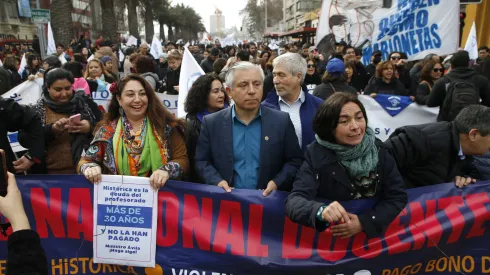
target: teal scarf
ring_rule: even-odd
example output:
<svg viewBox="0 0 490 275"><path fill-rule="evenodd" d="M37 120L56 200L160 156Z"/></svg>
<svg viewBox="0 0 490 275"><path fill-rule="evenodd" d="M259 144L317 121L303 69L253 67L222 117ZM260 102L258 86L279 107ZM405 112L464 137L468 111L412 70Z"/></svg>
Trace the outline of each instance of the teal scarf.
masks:
<svg viewBox="0 0 490 275"><path fill-rule="evenodd" d="M375 135L373 130L367 127L365 134L361 143L353 147L349 146L331 143L321 139L316 134L315 137L318 143L326 148L334 151L339 159L340 163L346 168L350 177L357 179L369 176L370 172L374 171L378 163L378 151L375 142Z"/></svg>

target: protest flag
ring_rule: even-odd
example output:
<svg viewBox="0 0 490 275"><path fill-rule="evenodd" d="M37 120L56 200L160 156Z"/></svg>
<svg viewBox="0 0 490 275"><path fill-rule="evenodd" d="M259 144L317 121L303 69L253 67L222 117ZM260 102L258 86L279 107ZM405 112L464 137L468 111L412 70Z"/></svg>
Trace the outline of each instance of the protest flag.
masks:
<svg viewBox="0 0 490 275"><path fill-rule="evenodd" d="M47 51L47 55L51 55L56 53L56 44L54 40L53 32L50 23L48 23L48 42Z"/></svg>
<svg viewBox="0 0 490 275"><path fill-rule="evenodd" d="M186 113L184 110L184 103L186 99L189 90L196 79L200 76L205 74L201 67L196 61L192 55L187 47L184 48L184 53L182 62L179 82L179 86L178 109L177 113L180 118L186 115Z"/></svg>
<svg viewBox="0 0 490 275"><path fill-rule="evenodd" d="M478 49L477 40L476 27L475 22L473 22L469 35L466 42L464 50L468 52L471 60L476 60L478 57Z"/></svg>
<svg viewBox="0 0 490 275"><path fill-rule="evenodd" d="M23 54L20 65L18 69L18 74L22 76L23 73L27 64L25 54Z"/></svg>
<svg viewBox="0 0 490 275"><path fill-rule="evenodd" d="M161 54L163 53L161 41L155 37L154 36L152 41L150 53L154 58L155 59L159 59Z"/></svg>

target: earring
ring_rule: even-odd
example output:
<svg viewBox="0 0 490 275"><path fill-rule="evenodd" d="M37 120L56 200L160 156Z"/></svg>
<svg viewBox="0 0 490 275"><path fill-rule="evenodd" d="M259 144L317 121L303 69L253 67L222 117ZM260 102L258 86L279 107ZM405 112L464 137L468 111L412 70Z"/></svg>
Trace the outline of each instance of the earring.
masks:
<svg viewBox="0 0 490 275"><path fill-rule="evenodd" d="M119 113L121 117L124 115L124 111L121 105L119 108Z"/></svg>

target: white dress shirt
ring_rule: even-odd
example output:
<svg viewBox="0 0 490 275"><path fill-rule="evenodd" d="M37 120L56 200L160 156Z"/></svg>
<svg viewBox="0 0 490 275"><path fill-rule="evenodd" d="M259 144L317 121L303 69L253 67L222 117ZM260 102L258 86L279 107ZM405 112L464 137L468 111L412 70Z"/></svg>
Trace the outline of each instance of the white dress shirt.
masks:
<svg viewBox="0 0 490 275"><path fill-rule="evenodd" d="M283 98L279 96L279 106L281 111L289 113L290 118L293 124L298 140L300 146L301 148L302 142L302 127L300 115L300 109L302 104L305 100L305 96L304 91L301 91L299 95L299 96L294 103L290 104L287 103Z"/></svg>

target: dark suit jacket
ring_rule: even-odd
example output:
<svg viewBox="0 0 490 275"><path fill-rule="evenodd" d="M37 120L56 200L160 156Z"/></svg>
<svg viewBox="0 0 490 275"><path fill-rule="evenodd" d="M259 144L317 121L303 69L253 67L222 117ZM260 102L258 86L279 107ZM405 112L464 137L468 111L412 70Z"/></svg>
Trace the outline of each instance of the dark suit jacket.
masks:
<svg viewBox="0 0 490 275"><path fill-rule="evenodd" d="M297 171L301 165L303 160L302 152L292 123L288 113L274 110L261 105L261 141L260 164L257 189L265 189L269 181L272 180L277 184L279 190L290 191ZM206 184L216 185L223 180L227 181L230 186L234 186L233 178L234 172L234 158L232 124L232 109L228 108L221 111L208 115L203 118L201 131L197 146L195 158L197 171Z"/></svg>

